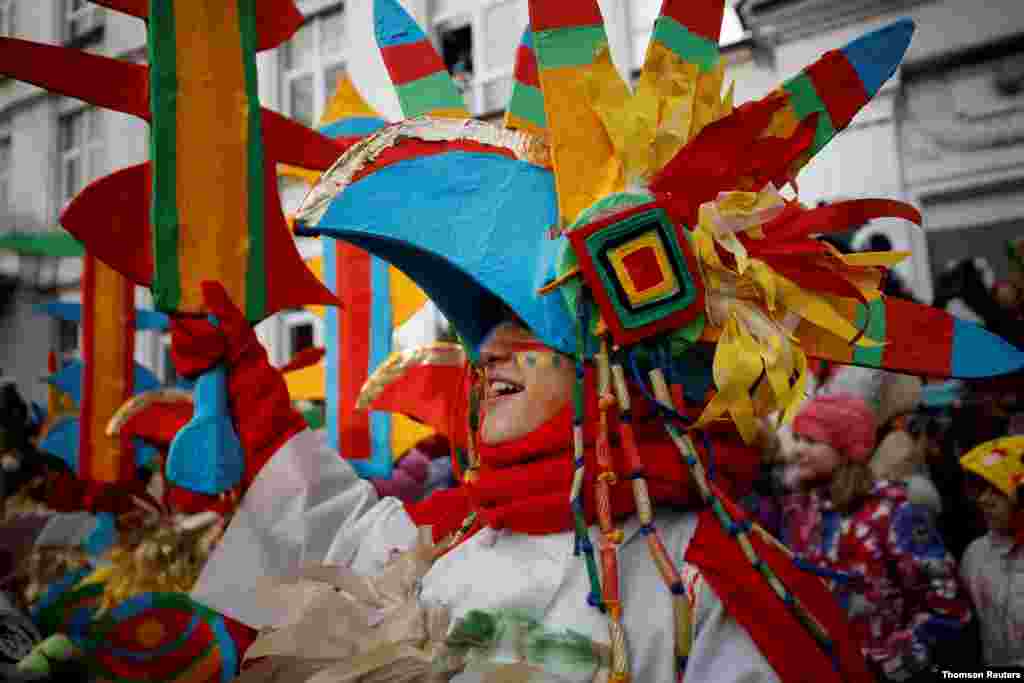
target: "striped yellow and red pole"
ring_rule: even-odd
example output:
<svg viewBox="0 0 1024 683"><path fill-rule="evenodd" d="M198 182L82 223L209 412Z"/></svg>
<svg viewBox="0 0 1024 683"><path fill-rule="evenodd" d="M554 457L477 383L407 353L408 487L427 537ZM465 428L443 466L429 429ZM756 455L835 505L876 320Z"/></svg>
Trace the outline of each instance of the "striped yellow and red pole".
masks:
<svg viewBox="0 0 1024 683"><path fill-rule="evenodd" d="M135 317L134 284L92 255L86 254L82 282L82 394L79 422L78 476L84 480L105 483L131 480L135 475L135 459L134 448L129 440L106 435L106 425L121 405L133 395L134 379Z"/></svg>

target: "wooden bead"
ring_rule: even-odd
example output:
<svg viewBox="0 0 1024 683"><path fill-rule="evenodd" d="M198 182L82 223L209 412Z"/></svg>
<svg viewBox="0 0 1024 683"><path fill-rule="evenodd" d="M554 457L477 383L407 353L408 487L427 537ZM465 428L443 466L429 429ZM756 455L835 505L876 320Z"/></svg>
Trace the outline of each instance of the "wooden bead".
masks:
<svg viewBox="0 0 1024 683"><path fill-rule="evenodd" d="M626 422L619 421L619 432L622 450L626 460L626 464L627 472L632 473L642 471L643 465L637 446L634 431L632 425Z"/></svg>
<svg viewBox="0 0 1024 683"><path fill-rule="evenodd" d="M602 570L602 580L603 595L607 601L611 600L618 602L620 597L619 590L619 582L616 551L614 545L604 543L600 549L600 553Z"/></svg>
<svg viewBox="0 0 1024 683"><path fill-rule="evenodd" d="M673 607L675 627L675 637L676 653L677 657L688 657L690 653L692 636L691 630L692 626L691 610L688 598L685 594L683 595L673 595Z"/></svg>
<svg viewBox="0 0 1024 683"><path fill-rule="evenodd" d="M650 553L655 564L661 575L666 586L670 589L672 585L681 580L681 579L660 538L660 534L656 531L646 536Z"/></svg>
<svg viewBox="0 0 1024 683"><path fill-rule="evenodd" d="M646 525L652 523L653 519L653 511L646 483L643 478L637 478L632 480L634 495L638 516L642 524Z"/></svg>

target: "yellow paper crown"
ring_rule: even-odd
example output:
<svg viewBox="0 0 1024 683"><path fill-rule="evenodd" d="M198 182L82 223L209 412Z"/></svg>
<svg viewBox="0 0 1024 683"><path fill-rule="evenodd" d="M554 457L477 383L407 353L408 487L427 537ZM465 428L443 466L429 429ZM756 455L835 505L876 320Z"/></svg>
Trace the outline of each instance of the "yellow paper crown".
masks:
<svg viewBox="0 0 1024 683"><path fill-rule="evenodd" d="M966 470L980 476L1011 498L1015 497L1020 484L1024 481L1024 436L1008 436L986 442L974 448L960 459L961 466Z"/></svg>

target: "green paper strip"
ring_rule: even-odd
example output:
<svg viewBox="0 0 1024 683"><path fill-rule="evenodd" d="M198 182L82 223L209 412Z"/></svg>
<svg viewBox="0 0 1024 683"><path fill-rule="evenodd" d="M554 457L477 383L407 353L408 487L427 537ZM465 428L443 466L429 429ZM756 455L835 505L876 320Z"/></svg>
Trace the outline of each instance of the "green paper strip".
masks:
<svg viewBox="0 0 1024 683"><path fill-rule="evenodd" d="M806 73L801 73L788 81L782 86L790 94L790 103L799 120L803 120L815 112L820 112L817 129L811 150L811 155L815 154L821 149L835 136L836 132L828 110L816 91L812 81Z"/></svg>
<svg viewBox="0 0 1024 683"><path fill-rule="evenodd" d="M886 335L885 302L881 299L876 299L869 302L868 306L858 305L856 322L858 329L864 329L865 322L867 325L864 337L879 342L885 341ZM885 347L869 347L855 346L852 359L855 364L873 367L881 367Z"/></svg>
<svg viewBox="0 0 1024 683"><path fill-rule="evenodd" d="M535 50L540 70L566 67L577 67L592 64L597 50L608 42L603 26L590 25L540 31L535 34Z"/></svg>
<svg viewBox="0 0 1024 683"><path fill-rule="evenodd" d="M509 105L510 113L523 119L540 128L547 128L547 123L542 92L538 88L519 82L515 82Z"/></svg>
<svg viewBox="0 0 1024 683"><path fill-rule="evenodd" d="M241 43L244 62L248 116L248 142L247 146L248 168L248 231L249 237L246 282L246 311L248 320L261 320L266 316L267 294L266 287L265 232L266 225L265 204L264 150L262 144L261 109L258 96L258 79L255 55L257 48L255 0L238 0Z"/></svg>
<svg viewBox="0 0 1024 683"><path fill-rule="evenodd" d="M662 16L657 21L655 25L652 39L661 43L670 49L685 61L698 65L704 73L714 69L720 58L718 45L690 31L672 17Z"/></svg>
<svg viewBox="0 0 1024 683"><path fill-rule="evenodd" d="M445 108L458 109L465 109L465 103L456 90L449 74L445 71L440 71L428 76L396 87L403 114L407 119L426 114L436 110Z"/></svg>
<svg viewBox="0 0 1024 683"><path fill-rule="evenodd" d="M148 28L148 48L150 68L150 91L151 111L150 154L152 169L151 222L153 233L154 269L152 289L155 309L166 312L176 311L181 299L178 255L179 225L176 192L176 143L177 110L176 41L173 2L151 1Z"/></svg>

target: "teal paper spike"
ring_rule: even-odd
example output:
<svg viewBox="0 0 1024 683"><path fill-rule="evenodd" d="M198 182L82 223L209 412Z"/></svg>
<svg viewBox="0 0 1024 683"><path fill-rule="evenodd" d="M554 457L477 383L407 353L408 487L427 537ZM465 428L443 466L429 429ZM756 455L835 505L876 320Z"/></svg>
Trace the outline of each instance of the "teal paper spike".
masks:
<svg viewBox="0 0 1024 683"><path fill-rule="evenodd" d="M170 446L166 467L166 477L175 485L203 494L216 495L227 491L241 482L244 470L244 454L240 441L232 423L228 400L226 368L221 364L199 376L195 384L193 417L176 435ZM216 318L210 315L210 321L217 325Z"/></svg>

